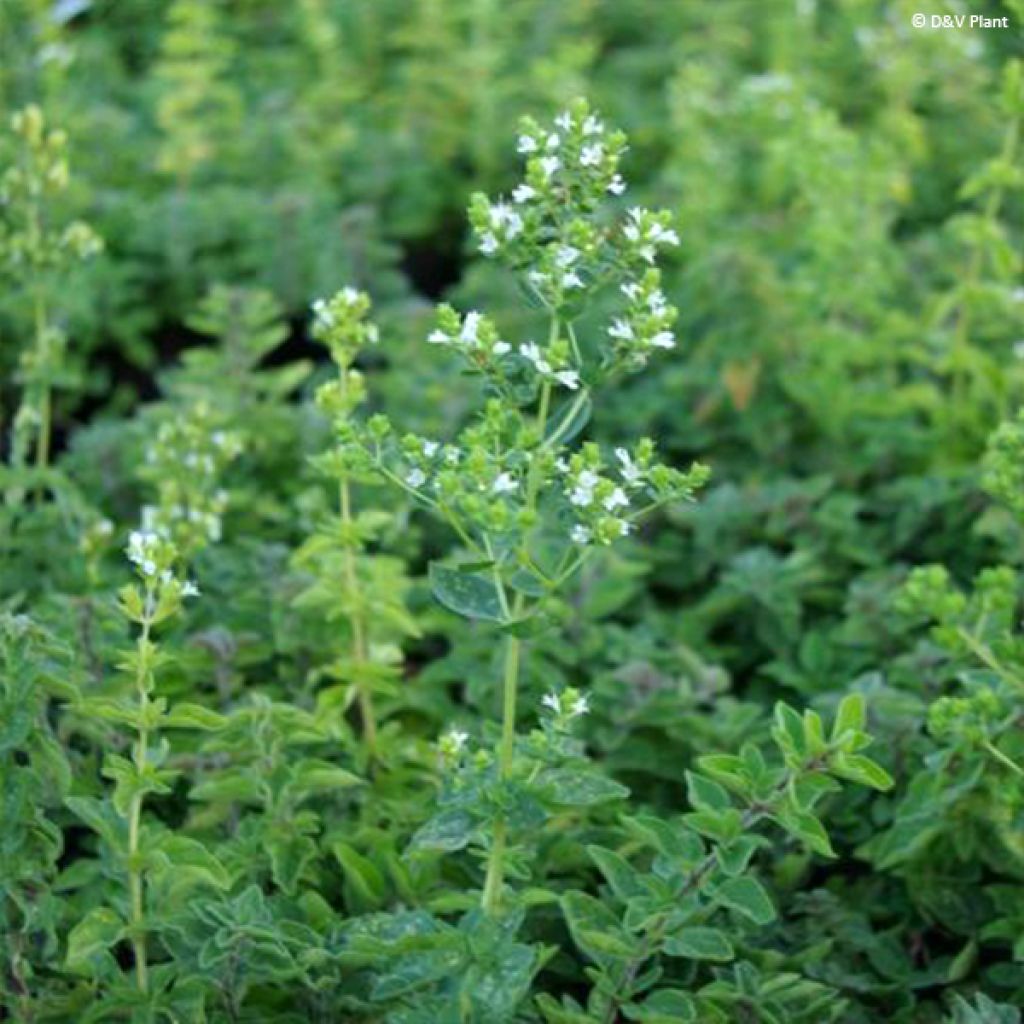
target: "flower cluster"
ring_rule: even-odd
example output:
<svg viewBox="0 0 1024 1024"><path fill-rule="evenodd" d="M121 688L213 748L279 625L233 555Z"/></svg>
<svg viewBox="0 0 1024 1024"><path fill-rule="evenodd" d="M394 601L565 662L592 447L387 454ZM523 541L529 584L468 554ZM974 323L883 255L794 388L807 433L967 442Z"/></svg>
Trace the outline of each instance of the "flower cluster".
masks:
<svg viewBox="0 0 1024 1024"><path fill-rule="evenodd" d="M656 261L663 252L681 244L668 212L632 207L618 224L608 224L600 209L607 197L622 194L626 185L617 167L626 147L622 133L609 132L584 101L578 101L545 128L529 118L522 123L517 148L526 158L526 179L512 190L510 199L473 195L469 215L484 256L498 257L523 276L525 284L545 308L567 320L589 295L613 284L627 304L607 330L604 365L606 371L641 368L654 350L673 348L676 342L671 330L677 314L661 291ZM558 363L552 352L532 343L527 355L536 364L550 367L541 374L569 388L579 387L582 370L578 348L573 344L573 359ZM454 341L457 332L444 329L434 340Z"/></svg>
<svg viewBox="0 0 1024 1024"><path fill-rule="evenodd" d="M483 367L508 354L512 347L500 338L498 331L492 320L479 312L472 311L461 317L450 305L442 304L437 308L437 326L428 336L427 343L452 347L463 355L471 362Z"/></svg>
<svg viewBox="0 0 1024 1024"><path fill-rule="evenodd" d="M65 155L67 141L64 131L47 129L43 114L39 107L31 105L11 116L10 127L19 144L19 158L8 167L0 178L0 212L3 216L0 226L0 255L12 270L53 267L71 261L88 259L102 250L102 241L90 226L81 221L74 221L62 227L50 226L39 216L38 207L67 189L70 181L68 165Z"/></svg>
<svg viewBox="0 0 1024 1024"><path fill-rule="evenodd" d="M442 763L446 768L451 769L457 766L461 760L466 750L469 738L469 733L457 727L452 727L448 732L441 736L437 743L437 747Z"/></svg>
<svg viewBox="0 0 1024 1024"><path fill-rule="evenodd" d="M194 582L180 577L177 572L181 556L172 541L149 530L139 529L130 534L125 553L135 569L142 586L124 586L119 593L121 609L128 618L141 625L156 625L179 611L184 599L199 596L199 589Z"/></svg>
<svg viewBox="0 0 1024 1024"><path fill-rule="evenodd" d="M378 328L367 319L371 304L367 294L351 287L345 287L328 299L319 299L313 302L311 309L313 316L311 331L313 337L328 347L335 362L343 366L348 366L358 351L369 344L376 344L380 338Z"/></svg>
<svg viewBox="0 0 1024 1024"><path fill-rule="evenodd" d="M670 501L689 499L708 477L708 469L697 463L685 473L654 461L654 443L649 439L642 439L632 453L624 447L615 448L615 463L606 464L598 445L589 442L567 460L559 459L555 466L563 475L563 492L575 520L569 532L570 540L579 547L594 543L607 545L629 534L635 519L657 505Z"/></svg>
<svg viewBox="0 0 1024 1024"><path fill-rule="evenodd" d="M615 356L628 363L643 363L654 349L673 349L677 343L671 328L677 316L677 310L669 304L660 287L660 273L652 268L638 280L626 282L620 288L628 303L624 315L615 318L607 330Z"/></svg>
<svg viewBox="0 0 1024 1024"><path fill-rule="evenodd" d="M590 709L588 697L570 686L559 693L549 692L541 699L541 708L547 722L557 731L561 732L568 731L573 721L589 713Z"/></svg>
<svg viewBox="0 0 1024 1024"><path fill-rule="evenodd" d="M482 420L463 431L456 443L446 444L413 434L404 435L395 452L398 464L391 474L426 502L438 506L464 529L483 534L504 532L527 526L524 516L525 482L530 460L516 445L516 419L509 416L499 400L491 400ZM382 439L391 428L376 416L368 427Z"/></svg>
<svg viewBox="0 0 1024 1024"><path fill-rule="evenodd" d="M228 505L228 493L219 484L226 467L242 452L241 442L236 433L218 428L216 416L205 402L193 405L186 415L163 422L158 428L154 440L147 449L141 474L156 485L158 497L157 504L145 506L142 512L143 528L172 542L185 557L190 557L208 543L220 541L222 534L222 519Z"/></svg>

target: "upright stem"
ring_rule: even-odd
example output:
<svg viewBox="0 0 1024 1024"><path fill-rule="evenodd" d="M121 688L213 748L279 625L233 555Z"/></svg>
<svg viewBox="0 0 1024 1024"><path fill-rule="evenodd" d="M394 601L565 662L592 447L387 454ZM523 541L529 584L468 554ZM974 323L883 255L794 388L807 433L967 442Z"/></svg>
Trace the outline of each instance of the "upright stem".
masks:
<svg viewBox="0 0 1024 1024"><path fill-rule="evenodd" d="M129 839L128 862L131 914L132 938L137 984L140 991L146 992L148 988L147 955L144 927L144 891L143 876L138 863L141 816L143 796L140 792L132 797L129 813ZM141 634L138 643L139 661L136 677L136 687L141 721L145 722L149 701L146 683L149 657L148 648L152 610L153 594L151 589L147 588ZM148 730L143 724L139 729L134 755L135 766L140 773L144 770L148 753Z"/></svg>
<svg viewBox="0 0 1024 1024"><path fill-rule="evenodd" d="M497 756L499 778L504 782L510 777L513 763L516 733L516 708L522 648L522 642L519 636L509 633L506 640L502 696L502 727ZM503 816L496 819L488 860L481 904L486 913L493 916L499 912L504 878L504 864L507 845L507 822ZM544 380L541 386L536 423L539 451L542 446L550 408L551 392L550 381ZM527 506L532 511L535 506L539 484L536 457L530 467L527 482ZM526 602L522 591L516 591L509 618L514 622L521 617ZM552 316L549 343L557 340L559 325L558 316Z"/></svg>
<svg viewBox="0 0 1024 1024"><path fill-rule="evenodd" d="M48 466L51 434L52 401L49 382L45 375L48 371L49 355L46 351L46 311L41 289L38 285L35 290L34 307L34 326L38 363L43 368L44 376L40 388L38 411L39 419L39 430L36 453L36 469L43 470Z"/></svg>
<svg viewBox="0 0 1024 1024"><path fill-rule="evenodd" d="M372 760L376 756L377 744L377 728L372 696L362 676L363 670L368 661L368 649L366 625L361 604L354 540L350 537L353 520L350 487L347 474L342 473L340 485L340 511L345 533L344 566L345 582L351 604L350 625L352 632L352 658L355 669L355 683L367 752ZM341 366L340 387L344 398L348 387L348 367Z"/></svg>
<svg viewBox="0 0 1024 1024"><path fill-rule="evenodd" d="M520 637L510 634L507 638L504 664L501 737L498 752L498 766L499 776L503 782L510 776L513 761L516 730L516 706L520 664L521 642ZM504 877L504 863L507 841L507 824L503 816L496 821L489 855L481 906L490 915L495 915L499 909ZM522 609L522 595L517 593L513 606L513 617Z"/></svg>

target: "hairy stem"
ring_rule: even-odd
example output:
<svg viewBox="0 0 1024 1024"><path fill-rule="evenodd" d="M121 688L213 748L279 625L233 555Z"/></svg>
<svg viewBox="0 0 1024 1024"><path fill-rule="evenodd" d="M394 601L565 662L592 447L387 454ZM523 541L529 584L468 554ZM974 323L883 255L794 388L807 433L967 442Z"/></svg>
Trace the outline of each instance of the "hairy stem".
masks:
<svg viewBox="0 0 1024 1024"><path fill-rule="evenodd" d="M497 755L499 777L504 782L510 777L514 758L517 697L522 651L522 642L519 636L509 633L506 641L502 696L502 726ZM504 879L504 863L507 844L507 823L503 816L496 820L489 854L482 900L483 909L490 915L497 914L500 909L501 895ZM543 446L551 400L551 384L546 379L541 386L535 427L537 435L538 452ZM526 492L527 507L532 512L535 508L539 483L536 458L529 469ZM524 612L525 600L522 591L517 591L509 614L512 621L518 620ZM557 340L559 329L559 318L553 315L550 326L549 345ZM500 594L504 592L500 581L496 580Z"/></svg>
<svg viewBox="0 0 1024 1024"><path fill-rule="evenodd" d="M502 730L498 753L498 770L502 781L509 779L513 763L516 728L516 707L521 655L521 641L518 636L508 635L506 643L502 698ZM482 905L487 914L495 915L500 908L500 899L504 876L504 862L507 839L507 824L503 817L496 821L488 861L485 882L482 898ZM513 606L513 615L522 607L522 595L517 593Z"/></svg>
<svg viewBox="0 0 1024 1024"><path fill-rule="evenodd" d="M345 533L344 566L345 583L351 605L350 614L350 625L352 632L352 658L355 668L355 683L363 729L363 736L370 759L375 759L377 748L377 726L372 694L367 687L363 674L369 656L366 625L361 599L356 561L355 540L351 536L353 521L350 486L347 474L343 474L340 483L340 511ZM342 396L346 394L348 386L348 369L342 366L340 375Z"/></svg>
<svg viewBox="0 0 1024 1024"><path fill-rule="evenodd" d="M143 793L136 793L132 798L129 811L129 834L128 863L133 951L137 984L140 991L146 992L148 988L147 954L144 927L144 879L139 863L140 831ZM139 661L136 676L136 686L141 721L145 721L149 703L147 680L149 655L148 648L154 597L152 589L147 587L144 604L144 616L138 646ZM134 760L137 771L141 774L145 769L148 753L148 730L143 724L139 729L134 752Z"/></svg>

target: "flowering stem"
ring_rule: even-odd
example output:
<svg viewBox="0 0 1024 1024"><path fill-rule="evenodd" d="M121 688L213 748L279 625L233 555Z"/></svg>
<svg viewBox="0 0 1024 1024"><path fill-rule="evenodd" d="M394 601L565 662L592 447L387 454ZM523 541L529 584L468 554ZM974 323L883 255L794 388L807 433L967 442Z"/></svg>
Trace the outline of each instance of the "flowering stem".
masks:
<svg viewBox="0 0 1024 1024"><path fill-rule="evenodd" d="M144 927L144 882L139 860L140 831L143 794L138 791L132 798L129 809L129 832L128 865L131 911L132 942L137 984L140 991L146 992L148 988L147 955ZM149 702L147 680L150 659L149 638L153 612L154 594L152 586L147 586L143 607L143 617L138 645L138 664L136 672L136 688L138 697L140 725L134 752L135 769L140 775L144 772L148 754L148 730L145 724Z"/></svg>
<svg viewBox="0 0 1024 1024"><path fill-rule="evenodd" d="M37 439L36 466L37 470L43 470L48 466L51 431L51 396L49 382L44 379L42 383L38 401L39 430ZM46 350L46 314L41 288L36 286L34 302L34 318L37 354L37 370L42 367L44 373L48 371L49 356Z"/></svg>
<svg viewBox="0 0 1024 1024"><path fill-rule="evenodd" d="M515 751L517 694L522 650L522 641L518 635L508 633L506 643L502 697L502 727L497 759L499 779L505 783L511 775ZM482 906L486 913L493 916L499 911L504 875L504 861L507 843L507 821L500 815L495 822L482 897ZM545 379L541 386L536 423L539 449L543 444L551 397L551 383ZM539 483L536 458L531 464L527 484L527 507L530 512L534 511ZM514 622L522 617L526 598L521 591L516 591L509 618ZM557 340L559 325L558 316L552 316L549 343Z"/></svg>
<svg viewBox="0 0 1024 1024"><path fill-rule="evenodd" d="M344 544L344 570L346 587L350 604L350 627L352 631L352 658L355 668L355 683L367 752L371 760L375 759L377 746L377 727L372 695L367 688L363 673L368 660L367 638L356 565L355 537L351 536L353 524L350 487L347 473L342 473L340 485L340 511L343 524ZM348 387L348 368L342 367L340 375L341 392L344 397Z"/></svg>
<svg viewBox="0 0 1024 1024"><path fill-rule="evenodd" d="M504 782L510 777L514 754L517 693L520 666L521 642L519 636L509 634L506 641L503 687L502 731L498 753L498 766L499 778ZM499 817L496 821L490 850L482 899L482 906L486 913L493 916L499 911L504 874L504 861L507 838L507 825L504 817ZM512 613L515 617L522 612L523 596L517 592L513 605Z"/></svg>

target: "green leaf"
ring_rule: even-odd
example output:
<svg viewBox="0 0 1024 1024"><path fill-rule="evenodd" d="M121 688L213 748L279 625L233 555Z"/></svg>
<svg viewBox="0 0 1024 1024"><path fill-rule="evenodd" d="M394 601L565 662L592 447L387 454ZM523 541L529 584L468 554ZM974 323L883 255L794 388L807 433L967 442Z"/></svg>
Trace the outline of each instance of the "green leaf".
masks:
<svg viewBox="0 0 1024 1024"><path fill-rule="evenodd" d="M837 740L846 732L856 732L864 729L866 718L866 708L863 695L859 693L850 693L843 697L836 714L831 735L833 742Z"/></svg>
<svg viewBox="0 0 1024 1024"><path fill-rule="evenodd" d="M717 783L697 773L687 771L685 775L689 800L692 806L699 810L716 811L726 810L732 805L727 791Z"/></svg>
<svg viewBox="0 0 1024 1024"><path fill-rule="evenodd" d="M176 892L184 885L203 884L222 889L230 888L231 879L227 871L210 850L201 842L184 836L170 834L162 836L154 847L166 859L164 880Z"/></svg>
<svg viewBox="0 0 1024 1024"><path fill-rule="evenodd" d="M417 831L410 842L410 849L421 850L425 849L452 852L462 849L470 843L476 830L475 821L468 812L457 810L445 810L436 815Z"/></svg>
<svg viewBox="0 0 1024 1024"><path fill-rule="evenodd" d="M771 816L788 832L815 852L829 858L836 857L828 835L820 821L811 813L792 806L785 806Z"/></svg>
<svg viewBox="0 0 1024 1024"><path fill-rule="evenodd" d="M548 770L540 773L534 785L542 792L545 799L560 806L590 806L609 801L628 797L630 791L624 786L592 769L586 769L566 767Z"/></svg>
<svg viewBox="0 0 1024 1024"><path fill-rule="evenodd" d="M634 897L644 894L644 886L640 883L637 871L620 855L616 852L593 845L588 845L587 852L596 865L618 899L625 902Z"/></svg>
<svg viewBox="0 0 1024 1024"><path fill-rule="evenodd" d="M348 844L341 841L332 842L330 849L344 870L346 882L358 897L365 909L376 909L383 905L387 895L387 884L382 873L371 860L361 854Z"/></svg>
<svg viewBox="0 0 1024 1024"><path fill-rule="evenodd" d="M163 718L161 725L168 728L192 728L204 730L215 730L222 729L227 723L227 719L217 712L198 704L190 703L178 703Z"/></svg>
<svg viewBox="0 0 1024 1024"><path fill-rule="evenodd" d="M832 761L830 766L833 773L844 779L882 791L890 789L894 784L891 776L880 766L870 759L862 755L850 754L839 754Z"/></svg>
<svg viewBox="0 0 1024 1024"><path fill-rule="evenodd" d="M314 758L308 758L301 761L294 768L290 785L299 800L317 793L345 789L362 784L363 780L354 774L328 761Z"/></svg>
<svg viewBox="0 0 1024 1024"><path fill-rule="evenodd" d="M502 622L507 618L494 580L489 576L483 576L444 566L432 561L429 566L429 578L434 596L446 608L467 618Z"/></svg>
<svg viewBox="0 0 1024 1024"><path fill-rule="evenodd" d="M75 973L90 975L95 974L101 963L107 959L107 951L118 942L122 935L124 924L115 912L106 907L96 907L71 930L68 940L68 947L65 964L68 969Z"/></svg>
<svg viewBox="0 0 1024 1024"><path fill-rule="evenodd" d="M679 989L663 989L651 993L641 1004L629 1004L623 1007L623 1013L626 1018L649 1024L679 1024L698 1020L697 1006L691 995Z"/></svg>
<svg viewBox="0 0 1024 1024"><path fill-rule="evenodd" d="M562 897L562 909L573 938L579 948L599 963L608 960L628 960L634 958L639 950L639 942L623 929L618 919L604 903L582 892L569 892Z"/></svg>
<svg viewBox="0 0 1024 1024"><path fill-rule="evenodd" d="M804 725L801 716L793 709L779 701L775 707L775 726L772 731L773 738L787 759L787 763L802 759L804 752Z"/></svg>
<svg viewBox="0 0 1024 1024"><path fill-rule="evenodd" d="M704 960L726 962L734 958L734 950L725 933L716 928L697 926L685 928L665 940L663 947L665 954L696 960Z"/></svg>
<svg viewBox="0 0 1024 1024"><path fill-rule="evenodd" d="M730 878L715 891L714 896L717 902L743 915L756 924L765 926L776 918L776 912L769 895L757 880L748 876Z"/></svg>

